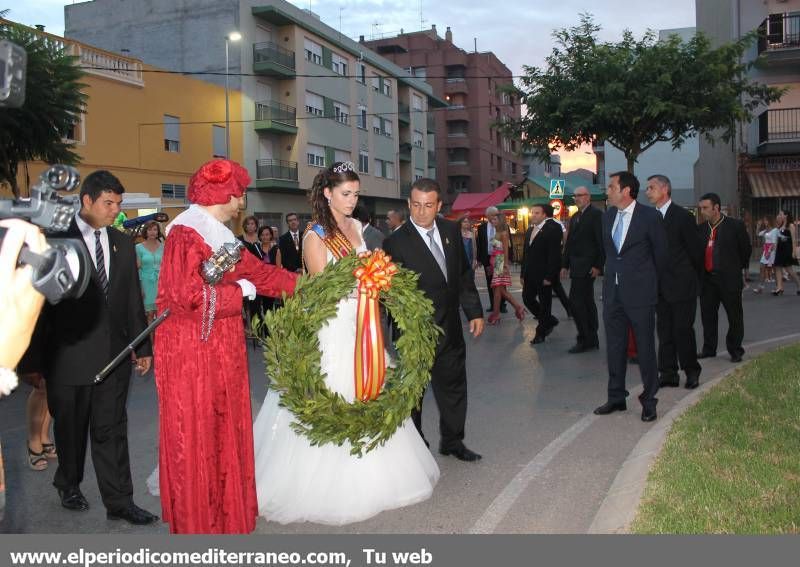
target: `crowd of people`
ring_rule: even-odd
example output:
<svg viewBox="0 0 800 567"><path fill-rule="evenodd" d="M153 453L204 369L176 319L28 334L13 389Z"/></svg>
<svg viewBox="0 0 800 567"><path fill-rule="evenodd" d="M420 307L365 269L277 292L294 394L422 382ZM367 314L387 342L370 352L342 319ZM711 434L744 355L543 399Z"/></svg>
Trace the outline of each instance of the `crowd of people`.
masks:
<svg viewBox="0 0 800 567"><path fill-rule="evenodd" d="M430 497L440 473L422 431L421 398L416 409L386 444L362 457L352 456L348 446L314 445L292 427L293 416L271 389L253 423L243 318L279 306L279 298L292 296L299 273L318 274L347 254L382 248L401 266L418 274L418 289L434 303L433 323L441 327L430 382L439 413L440 453L470 464L482 458L464 443L467 401L466 349L460 311L466 314L468 333L477 338L484 330L484 312L475 284L475 269L483 265L488 293L488 325L497 325L508 303L521 323L527 310L537 321L533 345L543 344L559 323L552 311L553 295L560 299L574 321L577 339L567 352L574 355L601 348L594 284L601 276L608 379L607 400L594 410L599 416L627 409L626 375L631 337L635 343L643 387L641 420L657 420L658 388L679 386L682 370L686 389L699 386L702 359L718 354L718 308L724 307L729 322L725 345L732 361L741 362L743 333L742 291L752 249L744 223L723 214L719 196L710 192L699 199L700 220L671 200L671 183L665 175L650 176L645 189L649 207L637 201L641 182L627 171L610 175L605 212L593 206L586 186L573 191L577 210L564 227L549 204L533 205L522 245L520 276L522 302L512 294L510 229L496 207L486 209L486 221L475 228L468 218L456 223L441 217L441 187L432 179L415 180L410 192L408 221L400 210L388 212L388 237L372 225L369 211L358 203L361 182L351 162L333 164L316 175L311 192L312 223L302 228L297 213L287 213L285 234L246 216L238 238L227 225L241 213L250 175L236 162L218 159L204 164L189 181L188 197L192 205L163 228L156 221L143 225L139 243L112 227L126 189L113 174L101 170L88 176L81 187L81 205L68 234L85 242L95 267L85 294L45 308L36 325L15 336L0 358L0 372L14 367L33 387L28 402L28 456L30 468L40 471L57 462L54 484L63 508L78 512L91 506L80 489L88 444L108 519L150 525L159 517L135 505L128 453L126 403L132 370L145 375L154 364L160 421L158 482L163 518L173 533L250 533L259 515L278 522L350 523ZM325 385L346 400L354 400L353 353L356 331L356 297L341 299L335 316L318 334ZM797 282L791 214L781 210L774 221L763 220L762 287L774 268L777 295L783 293L783 272ZM17 221L2 221L9 228L0 257L9 289L19 287L24 278L9 261L24 241L34 250L43 247L38 231ZM240 261L209 283L199 266L237 238L244 248ZM168 309L166 320L102 381L94 377L125 345ZM35 322L42 302L39 293L22 292L17 306ZM699 298L703 332L700 349L693 330ZM568 297L560 280L570 280Z"/></svg>

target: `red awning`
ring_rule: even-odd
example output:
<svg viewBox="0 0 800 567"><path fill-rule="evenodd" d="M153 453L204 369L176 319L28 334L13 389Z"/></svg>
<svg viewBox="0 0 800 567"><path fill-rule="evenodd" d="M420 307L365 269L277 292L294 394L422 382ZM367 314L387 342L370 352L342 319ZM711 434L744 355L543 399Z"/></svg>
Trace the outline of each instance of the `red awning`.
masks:
<svg viewBox="0 0 800 567"><path fill-rule="evenodd" d="M453 203L451 209L453 216L458 216L481 217L485 214L485 209L491 206L495 206L504 201L510 193L511 187L511 183L506 182L490 193L463 193L459 194Z"/></svg>

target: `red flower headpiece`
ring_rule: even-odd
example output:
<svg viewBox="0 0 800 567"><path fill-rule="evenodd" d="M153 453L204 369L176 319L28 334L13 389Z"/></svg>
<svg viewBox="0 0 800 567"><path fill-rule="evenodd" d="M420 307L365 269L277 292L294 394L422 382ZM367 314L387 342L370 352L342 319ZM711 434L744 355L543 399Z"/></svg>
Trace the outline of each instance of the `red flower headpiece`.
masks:
<svg viewBox="0 0 800 567"><path fill-rule="evenodd" d="M234 161L225 159L215 159L205 163L190 179L188 191L188 199L194 203L207 206L227 203L231 196L239 197L243 195L251 180L247 170Z"/></svg>

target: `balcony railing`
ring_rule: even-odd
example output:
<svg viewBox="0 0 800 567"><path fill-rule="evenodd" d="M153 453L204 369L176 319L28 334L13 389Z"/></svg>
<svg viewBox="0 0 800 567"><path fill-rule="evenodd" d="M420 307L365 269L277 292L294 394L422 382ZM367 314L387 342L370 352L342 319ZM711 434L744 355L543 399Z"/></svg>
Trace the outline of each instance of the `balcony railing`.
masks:
<svg viewBox="0 0 800 567"><path fill-rule="evenodd" d="M765 51L769 51L790 48L800 48L800 14L771 14L762 23L758 28L759 34L758 50L759 54Z"/></svg>
<svg viewBox="0 0 800 567"><path fill-rule="evenodd" d="M409 105L399 101L398 106L398 119L407 123L411 122L410 121L410 109Z"/></svg>
<svg viewBox="0 0 800 567"><path fill-rule="evenodd" d="M789 142L800 141L800 108L787 108L785 109L773 109L762 112L759 116L759 145L772 142Z"/></svg>
<svg viewBox="0 0 800 567"><path fill-rule="evenodd" d="M298 166L297 162L274 159L259 159L257 162L257 179L276 179L292 181L298 181Z"/></svg>
<svg viewBox="0 0 800 567"><path fill-rule="evenodd" d="M255 120L260 121L269 120L296 127L296 110L294 107L272 101L255 102L256 106Z"/></svg>
<svg viewBox="0 0 800 567"><path fill-rule="evenodd" d="M255 43L253 47L254 64L262 63L275 62L291 70L295 70L295 53L271 42Z"/></svg>

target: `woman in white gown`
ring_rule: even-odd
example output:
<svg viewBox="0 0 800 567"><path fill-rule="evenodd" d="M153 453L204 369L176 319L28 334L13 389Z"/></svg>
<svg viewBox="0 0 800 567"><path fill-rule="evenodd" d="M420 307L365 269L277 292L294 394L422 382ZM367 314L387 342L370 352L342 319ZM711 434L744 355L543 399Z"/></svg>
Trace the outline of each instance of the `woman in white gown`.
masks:
<svg viewBox="0 0 800 567"><path fill-rule="evenodd" d="M306 437L295 433L291 427L294 417L290 411L279 406L279 395L270 389L254 424L256 486L259 514L282 524L307 521L325 524L340 525L364 520L382 511L413 504L429 498L439 477L438 467L409 417L385 444L359 457L350 454L351 444L312 446ZM366 250L362 236L362 225L350 216L359 196L359 180L351 162L335 164L317 175L312 186L311 202L317 227L304 235L303 254L306 268L310 274L320 273L336 257L328 248L334 236L359 253ZM336 316L327 322L318 333L321 355L320 363L327 387L340 394L350 403L355 399L354 365L357 301L352 294L339 302Z"/></svg>

